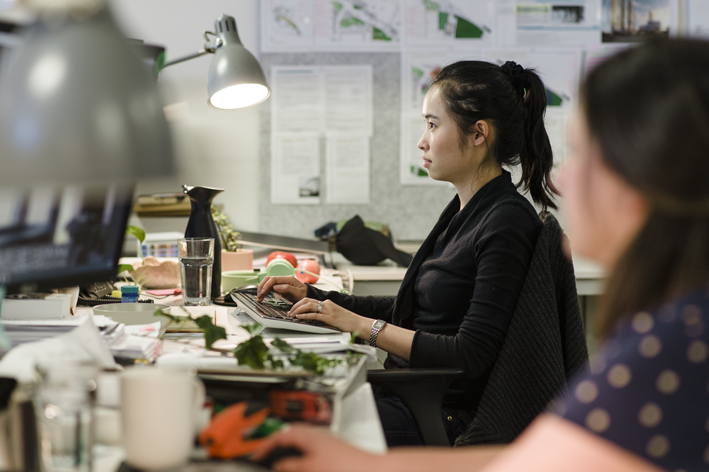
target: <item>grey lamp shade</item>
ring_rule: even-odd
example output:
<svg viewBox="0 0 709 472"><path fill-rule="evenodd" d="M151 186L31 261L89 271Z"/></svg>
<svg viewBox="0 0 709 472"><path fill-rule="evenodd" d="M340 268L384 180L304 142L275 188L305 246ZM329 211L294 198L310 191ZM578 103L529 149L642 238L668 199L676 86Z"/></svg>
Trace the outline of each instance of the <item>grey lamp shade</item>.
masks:
<svg viewBox="0 0 709 472"><path fill-rule="evenodd" d="M61 183L112 180L132 180L169 174L173 171L172 142L155 81L149 70L117 28L108 10L104 9L90 18L82 20L64 19L58 24L41 21L29 28L22 44L3 59L0 85L0 185L22 185L51 182Z"/></svg>
<svg viewBox="0 0 709 472"><path fill-rule="evenodd" d="M226 109L241 108L257 104L267 99L270 93L264 73L256 58L243 46L239 38L234 18L227 15L221 15L215 22L215 31L217 36L224 44L216 50L208 71L208 82L209 104L215 108Z"/></svg>

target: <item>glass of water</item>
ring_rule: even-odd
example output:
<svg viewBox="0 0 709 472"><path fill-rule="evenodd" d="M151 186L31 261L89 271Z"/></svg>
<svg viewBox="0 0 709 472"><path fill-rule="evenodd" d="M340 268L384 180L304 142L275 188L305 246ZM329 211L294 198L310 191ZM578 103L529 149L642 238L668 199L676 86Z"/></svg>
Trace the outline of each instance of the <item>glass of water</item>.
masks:
<svg viewBox="0 0 709 472"><path fill-rule="evenodd" d="M214 238L198 238L193 238L178 239L178 256L180 265L182 286L183 302L185 306L205 306L210 304L210 292L212 281L212 274L214 259Z"/></svg>
<svg viewBox="0 0 709 472"><path fill-rule="evenodd" d="M41 445L44 470L51 472L91 472L91 463L93 403L93 393L96 389L97 366L90 361L54 360L43 359L36 367L41 379L36 400L41 438Z"/></svg>

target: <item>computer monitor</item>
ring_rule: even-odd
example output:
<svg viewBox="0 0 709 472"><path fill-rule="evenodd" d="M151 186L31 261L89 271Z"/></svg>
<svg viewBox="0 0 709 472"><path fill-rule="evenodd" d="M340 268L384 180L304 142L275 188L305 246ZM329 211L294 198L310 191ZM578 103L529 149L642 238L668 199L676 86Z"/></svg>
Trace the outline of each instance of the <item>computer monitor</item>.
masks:
<svg viewBox="0 0 709 472"><path fill-rule="evenodd" d="M0 286L5 286L9 293L46 290L101 281L116 275L117 262L120 257L132 199L132 185L105 184L101 185L78 185L14 189L0 188Z"/></svg>

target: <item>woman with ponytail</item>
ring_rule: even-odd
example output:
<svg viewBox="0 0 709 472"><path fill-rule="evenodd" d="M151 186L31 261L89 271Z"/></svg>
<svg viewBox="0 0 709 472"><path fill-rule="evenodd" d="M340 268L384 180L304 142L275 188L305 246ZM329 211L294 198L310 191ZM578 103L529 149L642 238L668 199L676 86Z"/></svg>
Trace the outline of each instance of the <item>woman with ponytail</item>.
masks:
<svg viewBox="0 0 709 472"><path fill-rule="evenodd" d="M709 471L709 177L709 41L659 38L622 52L591 70L581 88L581 106L569 131L570 159L559 176L559 186L565 199L571 246L575 253L597 260L610 272L598 327L607 339L586 370L581 373L547 413L542 414L508 448L402 449L380 457L365 453L316 430L296 427L273 438L260 454L275 446L300 448L302 457L284 459L273 467L280 472L359 471L431 471L539 472L594 471L614 472Z"/></svg>
<svg viewBox="0 0 709 472"><path fill-rule="evenodd" d="M506 336L508 326L522 287L542 224L534 207L518 190L504 166L522 165L522 179L520 184L542 209L555 208L553 187L548 179L553 160L551 147L543 123L546 100L544 85L536 73L511 62L500 66L484 62L460 62L444 67L427 93L423 106L424 132L418 143L424 164L431 178L452 183L457 193L413 259L397 297L362 297L322 291L289 277L266 277L259 287L260 298L272 289L294 302L291 313L298 318L316 320L357 335L389 353L385 368L424 367L455 367L465 370L463 377L453 383L446 393L442 415L451 441L466 430L473 417ZM409 411L398 398L384 391L374 391L389 446L420 444L416 425Z"/></svg>

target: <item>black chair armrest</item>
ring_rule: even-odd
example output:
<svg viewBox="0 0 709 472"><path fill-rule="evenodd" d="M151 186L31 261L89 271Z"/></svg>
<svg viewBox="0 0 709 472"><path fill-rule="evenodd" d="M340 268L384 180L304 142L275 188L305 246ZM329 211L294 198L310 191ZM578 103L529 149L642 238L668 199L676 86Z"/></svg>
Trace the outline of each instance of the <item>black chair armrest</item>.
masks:
<svg viewBox="0 0 709 472"><path fill-rule="evenodd" d="M367 380L372 384L377 385L399 397L412 414L417 424L419 435L424 445L437 446L450 446L441 415L443 397L450 383L464 373L463 369L447 368L436 369L424 368L412 368L408 369L393 369L371 370L367 372Z"/></svg>

